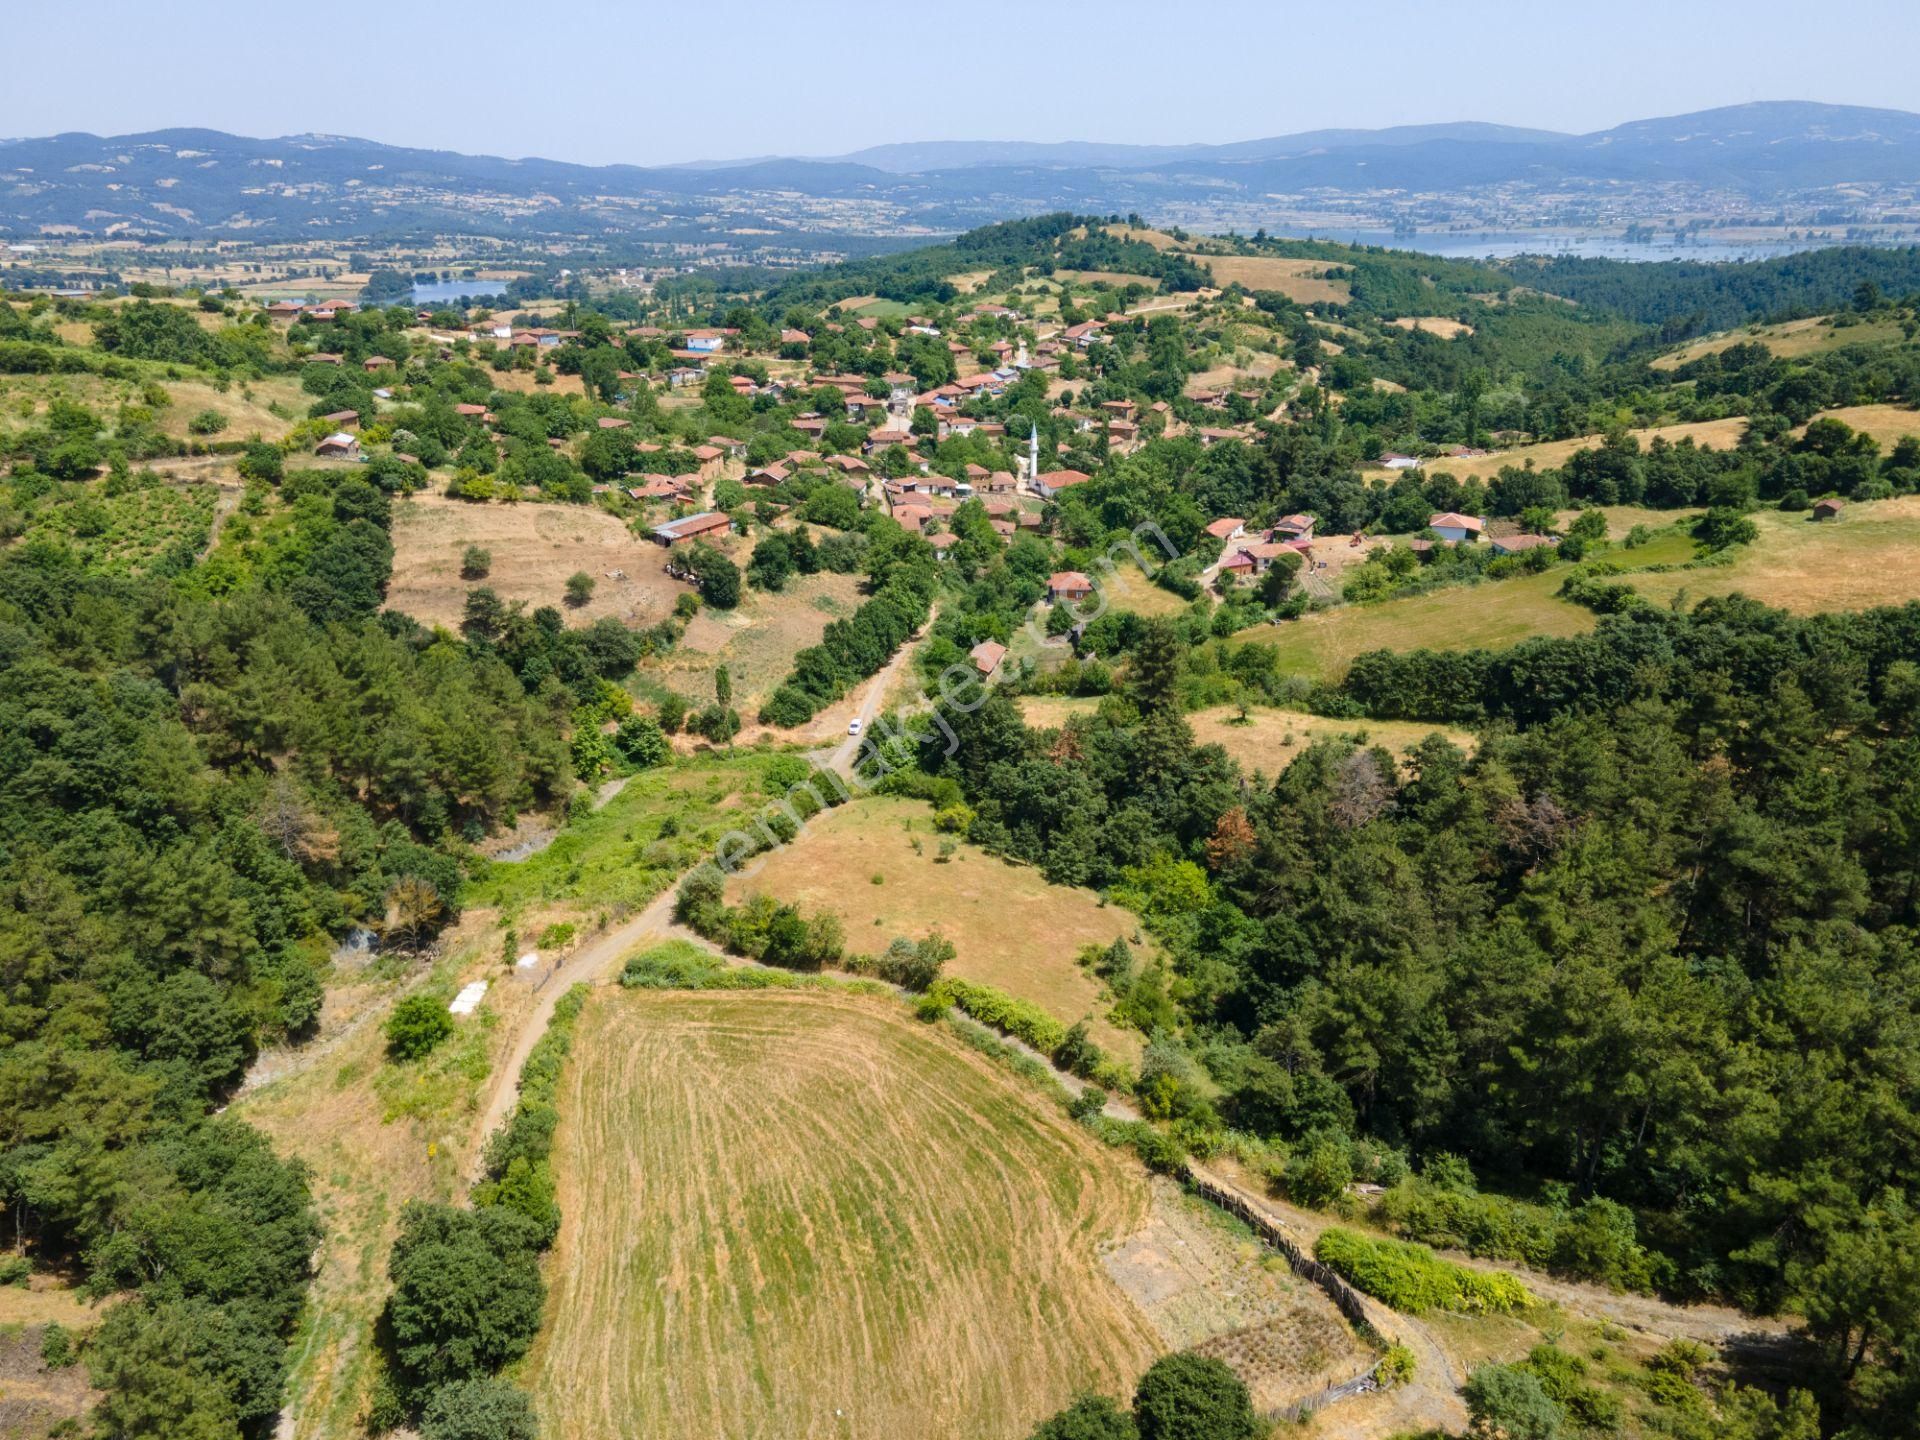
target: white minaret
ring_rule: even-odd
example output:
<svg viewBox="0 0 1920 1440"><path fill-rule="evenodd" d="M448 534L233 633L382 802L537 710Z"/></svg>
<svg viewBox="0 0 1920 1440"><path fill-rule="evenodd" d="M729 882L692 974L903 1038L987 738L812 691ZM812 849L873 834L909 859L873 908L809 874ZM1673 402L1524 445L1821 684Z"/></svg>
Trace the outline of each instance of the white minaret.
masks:
<svg viewBox="0 0 1920 1440"><path fill-rule="evenodd" d="M1028 479L1030 483L1037 482L1039 458L1038 447L1037 424L1030 422L1030 441L1028 461Z"/></svg>

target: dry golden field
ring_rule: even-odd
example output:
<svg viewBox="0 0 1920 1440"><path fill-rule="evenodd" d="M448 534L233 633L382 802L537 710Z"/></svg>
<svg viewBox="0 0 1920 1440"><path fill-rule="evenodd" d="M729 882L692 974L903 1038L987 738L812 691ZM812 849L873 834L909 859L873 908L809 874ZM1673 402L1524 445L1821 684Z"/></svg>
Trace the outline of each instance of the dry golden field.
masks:
<svg viewBox="0 0 1920 1440"><path fill-rule="evenodd" d="M1328 261L1264 256L1216 256L1192 254L1187 257L1206 270L1223 286L1237 283L1252 291L1276 291L1303 305L1319 303L1346 304L1351 298L1351 286L1339 277L1347 267Z"/></svg>
<svg viewBox="0 0 1920 1440"><path fill-rule="evenodd" d="M1473 326L1452 318L1435 316L1401 317L1388 322L1393 326L1409 331L1419 331L1435 335L1443 339L1452 339L1462 335L1469 336L1475 333Z"/></svg>
<svg viewBox="0 0 1920 1440"><path fill-rule="evenodd" d="M1086 1018L1097 1044L1131 1063L1140 1055L1141 1037L1106 1020L1100 980L1074 961L1083 946L1139 937L1138 917L1084 889L1049 884L1037 869L1013 865L963 841L941 860L942 836L934 830L926 803L894 797L869 797L822 815L808 824L804 843L773 852L763 867L730 881L729 898L736 901L758 891L795 904L808 914L827 911L840 916L850 952L879 953L894 936L918 938L937 929L957 946L949 972L964 979L991 985L1038 1005L1066 1025Z"/></svg>
<svg viewBox="0 0 1920 1440"><path fill-rule="evenodd" d="M1469 753L1476 745L1473 735L1438 725L1400 721L1332 719L1295 710L1250 709L1246 723L1239 723L1237 707L1224 706L1190 714L1187 719L1199 744L1220 744L1248 773L1257 770L1274 777L1313 742L1326 737L1358 736L1366 744L1379 746L1401 756L1436 732Z"/></svg>
<svg viewBox="0 0 1920 1440"><path fill-rule="evenodd" d="M1628 577L1628 582L1641 593L1664 602L1683 592L1688 601L1737 592L1798 614L1862 609L1920 599L1920 496L1905 496L1883 501L1849 505L1838 521L1815 523L1805 515L1762 510L1752 517L1760 532L1757 541L1739 549L1730 565Z"/></svg>
<svg viewBox="0 0 1920 1440"><path fill-rule="evenodd" d="M1890 343L1901 338L1902 331L1896 322L1882 321L1842 327L1833 326L1833 317L1810 317L1781 323L1728 332L1696 340L1652 361L1652 367L1661 370L1672 370L1710 354L1720 353L1740 343L1760 343L1779 358L1797 358L1851 345Z"/></svg>
<svg viewBox="0 0 1920 1440"><path fill-rule="evenodd" d="M858 577L824 572L811 576L797 576L777 595L743 586L741 604L731 612L703 608L689 623L680 644L661 658L646 663L646 672L694 703L712 700L715 669L727 665L735 694L734 707L749 719L791 670L795 653L818 642L830 621L851 615L861 603Z"/></svg>
<svg viewBox="0 0 1920 1440"><path fill-rule="evenodd" d="M1504 468L1524 466L1529 459L1537 469L1558 468L1578 451L1599 446L1605 438L1599 434L1564 440L1544 442L1468 459L1433 459L1426 466L1436 473L1448 473L1463 481L1472 478L1491 480ZM1690 439L1697 445L1717 449L1733 448L1745 432L1747 421L1743 416L1721 419L1630 430L1643 449L1657 437L1672 443Z"/></svg>
<svg viewBox="0 0 1920 1440"><path fill-rule="evenodd" d="M1086 1388L1123 1393L1159 1349L1154 1331L1103 1269L1099 1247L1139 1228L1149 1207L1141 1171L945 1031L916 1022L895 1001L815 992L661 993L599 991L583 1013L562 1088L555 1160L563 1227L551 1261L548 1319L525 1372L550 1434L727 1436L734 1440L882 1440L1019 1435Z"/></svg>
<svg viewBox="0 0 1920 1440"><path fill-rule="evenodd" d="M570 624L585 624L607 615L638 626L664 619L679 594L691 589L665 575L666 551L649 540L636 537L619 518L592 507L556 504L476 504L423 493L395 506L392 532L395 548L394 572L386 604L431 625L459 626L467 591L483 584L507 600L560 608ZM577 609L564 605L565 580L576 571L584 571L597 580L593 600ZM491 551L491 571L483 578L467 582L460 575L463 552L471 544ZM626 580L610 578L611 570L623 570Z"/></svg>

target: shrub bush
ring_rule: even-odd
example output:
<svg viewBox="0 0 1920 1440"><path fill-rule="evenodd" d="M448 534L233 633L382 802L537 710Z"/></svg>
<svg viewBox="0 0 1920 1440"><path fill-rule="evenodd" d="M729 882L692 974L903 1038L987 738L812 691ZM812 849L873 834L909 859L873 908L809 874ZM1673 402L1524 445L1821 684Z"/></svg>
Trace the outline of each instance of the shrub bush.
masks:
<svg viewBox="0 0 1920 1440"><path fill-rule="evenodd" d="M418 994L402 999L384 1025L388 1051L394 1058L404 1061L418 1060L428 1054L453 1033L454 1021L444 1002L432 996Z"/></svg>
<svg viewBox="0 0 1920 1440"><path fill-rule="evenodd" d="M940 979L929 993L981 1023L1014 1036L1051 1059L1066 1039L1066 1027L1031 1002L1018 999L997 989L952 977Z"/></svg>
<svg viewBox="0 0 1920 1440"><path fill-rule="evenodd" d="M1470 1313L1508 1313L1532 1303L1532 1298L1519 1281L1510 1275L1473 1271L1440 1258L1425 1247L1387 1239L1373 1239L1337 1228L1324 1231L1315 1245L1314 1255L1358 1288L1404 1314L1418 1315L1434 1309Z"/></svg>

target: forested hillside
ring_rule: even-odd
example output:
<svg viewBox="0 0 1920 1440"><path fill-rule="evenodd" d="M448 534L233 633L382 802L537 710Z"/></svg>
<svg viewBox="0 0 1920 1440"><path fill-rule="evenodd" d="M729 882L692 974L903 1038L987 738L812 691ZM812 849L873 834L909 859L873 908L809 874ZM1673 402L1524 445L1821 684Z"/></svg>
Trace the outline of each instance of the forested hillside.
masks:
<svg viewBox="0 0 1920 1440"><path fill-rule="evenodd" d="M1147 626L1125 696L1057 734L1027 730L1004 698L956 720L958 748L924 758L978 812L969 834L1066 882L1112 887L1169 949L1186 1046L1148 1057L1140 1094L1202 1154L1228 1125L1312 1154L1335 1142L1366 1171L1384 1148L1412 1159L1428 1210L1482 1182L1546 1208L1480 1203L1483 1244L1502 1226L1573 1225L1541 1258L1579 1275L1804 1312L1825 1353L1821 1384L1846 1395L1869 1430L1910 1434L1920 1316L1905 1280L1920 1234L1905 1197L1914 1172L1915 985L1920 984L1920 607L1806 623L1741 602L1608 620L1590 640L1534 642L1502 655L1368 657L1336 697L1359 713L1496 721L1472 757L1434 736L1403 762L1378 747L1324 741L1254 788L1217 747L1196 747L1179 707L1181 688L1215 661L1162 622Z"/></svg>
<svg viewBox="0 0 1920 1440"><path fill-rule="evenodd" d="M88 573L70 551L37 542L0 555L0 1186L11 1238L29 1243L43 1264L69 1263L92 1292L123 1295L87 1349L104 1432L119 1435L265 1435L279 1412L286 1338L298 1313L317 1230L301 1168L277 1159L254 1131L214 1114L263 1040L302 1037L316 1022L329 950L351 925L375 924L395 947L422 943L457 915L463 875L455 841L554 793L571 775L548 705L531 701L501 662L374 613L385 585L384 530L361 514L366 482L323 476L307 488L305 565L210 600L164 578L118 579ZM360 535L374 573L337 568Z"/></svg>

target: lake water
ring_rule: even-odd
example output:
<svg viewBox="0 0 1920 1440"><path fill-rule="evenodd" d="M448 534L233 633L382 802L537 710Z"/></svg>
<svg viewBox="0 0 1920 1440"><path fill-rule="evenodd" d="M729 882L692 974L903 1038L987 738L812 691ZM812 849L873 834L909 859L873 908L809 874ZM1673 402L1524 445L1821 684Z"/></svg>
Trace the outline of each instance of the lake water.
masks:
<svg viewBox="0 0 1920 1440"><path fill-rule="evenodd" d="M493 296L505 293L509 282L495 279L452 279L414 284L411 295L412 304L420 305L466 300L478 296Z"/></svg>
<svg viewBox="0 0 1920 1440"><path fill-rule="evenodd" d="M1631 244L1619 237L1545 231L1521 232L1423 233L1410 237L1398 237L1386 230L1313 231L1312 238L1348 244L1386 247L1460 259L1495 259L1527 254L1651 262L1677 260L1712 262L1766 259L1849 243L1843 240L1813 239L1802 241L1728 242L1705 240L1677 245L1669 236L1650 244Z"/></svg>

